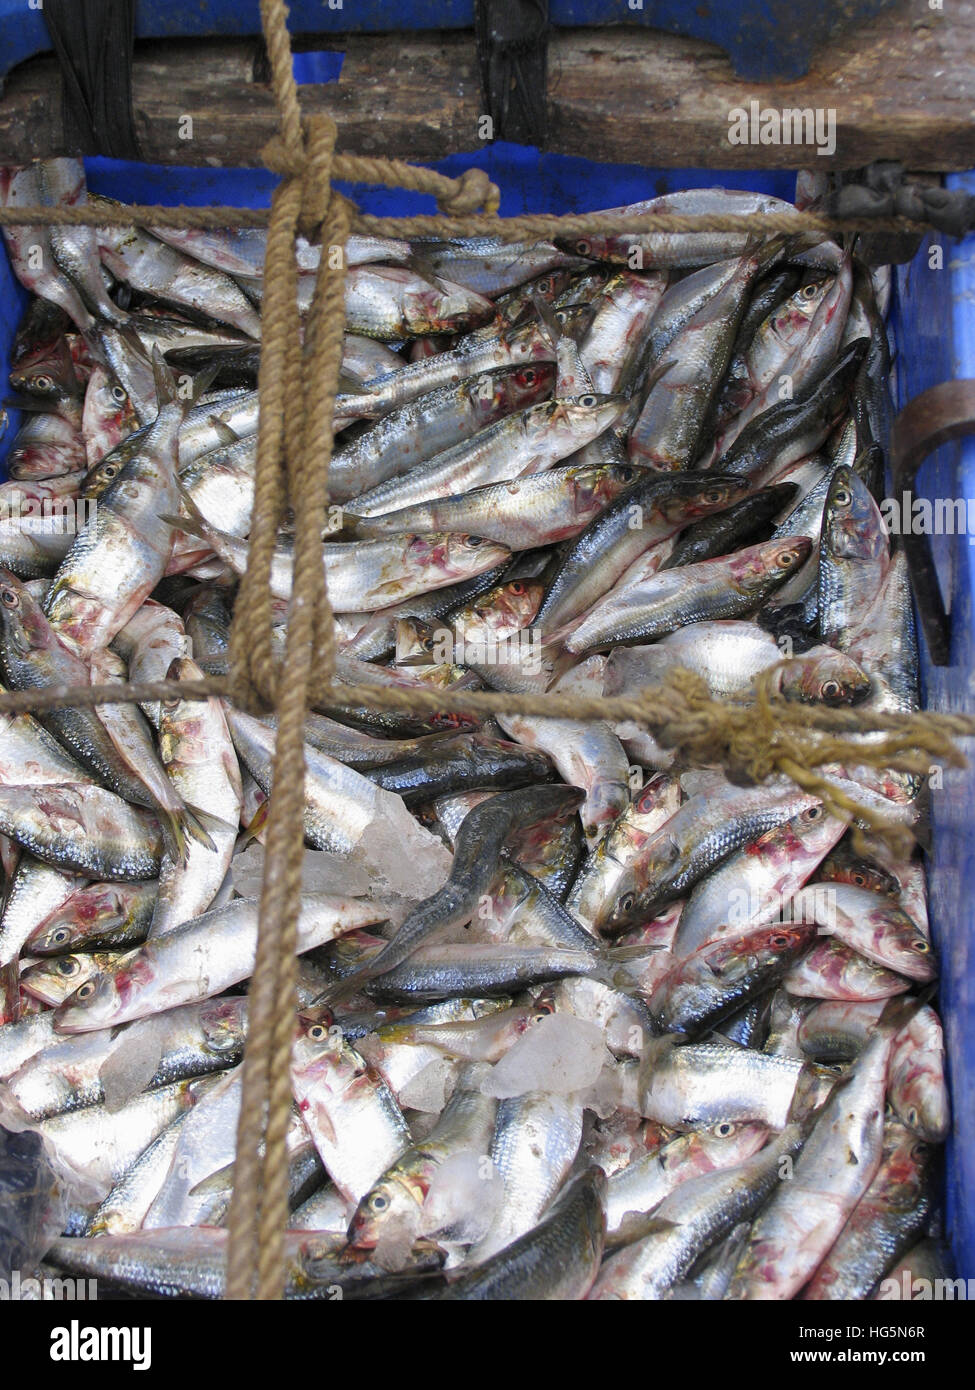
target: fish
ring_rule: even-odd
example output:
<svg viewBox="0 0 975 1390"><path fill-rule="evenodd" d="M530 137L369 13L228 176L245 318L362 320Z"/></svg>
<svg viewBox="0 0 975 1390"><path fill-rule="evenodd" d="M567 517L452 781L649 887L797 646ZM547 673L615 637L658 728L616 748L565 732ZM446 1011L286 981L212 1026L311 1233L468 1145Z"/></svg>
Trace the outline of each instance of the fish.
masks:
<svg viewBox="0 0 975 1390"><path fill-rule="evenodd" d="M780 1300L794 1296L818 1269L872 1183L882 1162L884 1147L884 1085L894 1033L915 1006L895 999L887 1009L846 1083L835 1089L817 1116L788 1181L783 1183L753 1224L726 1296L730 1300Z"/></svg>
<svg viewBox="0 0 975 1390"><path fill-rule="evenodd" d="M350 441L341 443L334 451L329 466L329 493L331 502L346 503L351 499L408 471L412 465L461 442L505 417L544 398L554 382L553 364L540 362L500 367L437 388L390 412ZM451 528L433 525L417 529L434 530Z"/></svg>
<svg viewBox="0 0 975 1390"><path fill-rule="evenodd" d="M258 901L240 897L151 940L118 958L109 969L96 973L58 1008L56 1021L58 1030L65 1033L86 1032L119 1024L213 996L252 973L257 941ZM298 926L299 953L333 939L336 935L387 919L382 906L320 894L304 895Z"/></svg>
<svg viewBox="0 0 975 1390"><path fill-rule="evenodd" d="M605 1220L601 1202L606 1180L601 1170L594 1166L578 1175L562 1192L549 1212L534 1228L468 1273L461 1273L443 1292L431 1294L430 1298L455 1301L527 1300L548 1301L578 1300L585 1297L597 1273L603 1249Z"/></svg>
<svg viewBox="0 0 975 1390"><path fill-rule="evenodd" d="M629 583L625 574L616 588L594 606L564 640L565 649L579 656L617 642L626 643L662 637L688 622L737 617L756 609L762 600L802 564L810 552L810 543L804 536L747 548L729 557L681 567Z"/></svg>
<svg viewBox="0 0 975 1390"><path fill-rule="evenodd" d="M802 1061L738 1048L725 1043L687 1042L676 1033L649 1041L641 1059L639 1082L639 1109L645 1117L683 1131L726 1120L733 1122L759 1122L781 1132L788 1123L803 1067Z"/></svg>
<svg viewBox="0 0 975 1390"><path fill-rule="evenodd" d="M299 1109L331 1178L348 1201L359 1203L391 1165L411 1146L410 1130L386 1082L343 1037L342 1032L311 1017L298 1019L292 1061L292 1081Z"/></svg>
<svg viewBox="0 0 975 1390"><path fill-rule="evenodd" d="M656 1209L656 1230L607 1259L589 1296L594 1301L658 1300L666 1297L669 1291L685 1277L700 1254L729 1233L735 1225L749 1217L782 1186L782 1159L791 1159L803 1142L800 1127L793 1124L757 1153L736 1166L704 1174L680 1184Z"/></svg>

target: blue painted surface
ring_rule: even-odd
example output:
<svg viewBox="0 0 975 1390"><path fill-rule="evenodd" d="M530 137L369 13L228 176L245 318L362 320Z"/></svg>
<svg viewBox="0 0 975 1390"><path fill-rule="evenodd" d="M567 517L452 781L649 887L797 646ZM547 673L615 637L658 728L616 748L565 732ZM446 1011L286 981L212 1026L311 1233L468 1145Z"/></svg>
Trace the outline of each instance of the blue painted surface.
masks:
<svg viewBox="0 0 975 1390"><path fill-rule="evenodd" d="M933 854L928 876L934 940L942 961L941 990L954 1104L954 1131L948 1147L947 1215L961 1275L975 1274L975 1069L975 906L971 890L975 881L975 770L945 770L943 790L931 791ZM898 268L898 352L897 405L902 407L910 397L952 376L975 378L975 236L956 244L934 235L909 267ZM932 709L971 713L975 691L975 634L972 617L975 535L932 538L935 560L952 623L951 665L933 668L922 648L922 670L926 702ZM915 492L927 498L975 498L975 442L943 446L921 468ZM944 243L944 270L930 269L928 254L931 243ZM951 176L948 184L975 193L975 175ZM968 757L975 761L975 740L966 740Z"/></svg>
<svg viewBox="0 0 975 1390"><path fill-rule="evenodd" d="M975 883L975 841L971 829L975 799L975 771L946 772L944 790L933 792L934 852L929 879L933 932L943 961L942 994L954 1098L955 1131L948 1148L948 1214L959 1275L975 1278L975 1110L970 1101L975 1084L975 914L970 887ZM447 158L433 167L452 175L473 164L485 168L503 190L502 212L571 212L616 205L680 188L720 184L792 197L795 179L782 171L717 172L596 165L580 159L545 154L500 143L475 154ZM897 405L952 375L975 377L975 236L962 244L946 243L944 271L929 270L926 253L898 271L894 318L898 346ZM91 189L127 201L267 206L275 179L264 171L161 168L93 158L87 162ZM966 537L939 538L935 552L953 615L952 666L933 669L922 652L926 697L933 709L970 710L975 682L975 636L971 622L975 548ZM916 492L932 497L975 496L975 441L969 446L944 448L923 468ZM16 325L27 299L0 255L0 365L6 366ZM430 210L430 199L394 191L356 188L353 195L364 211L382 215L403 215ZM975 192L975 174L950 180ZM9 445L12 429L0 444L0 457Z"/></svg>
<svg viewBox="0 0 975 1390"><path fill-rule="evenodd" d="M550 0L550 20L553 25L638 24L713 42L726 50L739 76L756 81L796 78L807 71L814 46L823 41L834 28L875 15L893 0L715 0L691 6L684 0ZM293 34L335 33L473 28L474 0L360 0L290 0L290 27ZM260 33L259 0L138 0L136 30L138 38L201 37L211 35L242 36ZM41 10L28 9L28 0L0 0L0 79L17 63L51 47Z"/></svg>

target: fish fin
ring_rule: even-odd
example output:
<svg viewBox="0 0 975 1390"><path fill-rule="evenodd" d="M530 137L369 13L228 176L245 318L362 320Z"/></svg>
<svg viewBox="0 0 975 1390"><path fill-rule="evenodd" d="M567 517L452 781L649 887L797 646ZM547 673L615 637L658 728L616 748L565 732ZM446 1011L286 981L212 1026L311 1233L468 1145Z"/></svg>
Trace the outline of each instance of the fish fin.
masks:
<svg viewBox="0 0 975 1390"><path fill-rule="evenodd" d="M249 823L244 829L238 839L235 848L235 854L257 839L266 827L270 808L270 798L268 797L260 805Z"/></svg>
<svg viewBox="0 0 975 1390"><path fill-rule="evenodd" d="M563 326L559 321L554 309L549 303L533 292L529 297L529 301L539 321L540 326L551 347L556 348L560 338L564 336Z"/></svg>
<svg viewBox="0 0 975 1390"><path fill-rule="evenodd" d="M178 379L158 347L153 347L151 360L159 409L168 404L178 404L185 414L209 390L219 371L219 364L214 361L194 376L187 391L188 375L181 373ZM141 342L133 331L133 338Z"/></svg>
<svg viewBox="0 0 975 1390"><path fill-rule="evenodd" d="M937 992L937 982L932 982L916 995L900 995L889 999L875 1025L875 1031L883 1031L892 1034L898 1032L919 1012L928 1004Z"/></svg>
<svg viewBox="0 0 975 1390"><path fill-rule="evenodd" d="M156 812L162 832L164 850L167 857L175 863L186 864L188 852L183 820L178 814L159 807Z"/></svg>
<svg viewBox="0 0 975 1390"><path fill-rule="evenodd" d="M213 853L217 853L217 846L212 839L207 827L211 830L235 829L219 818L198 808L187 804L183 820L185 829L190 838L200 844Z"/></svg>
<svg viewBox="0 0 975 1390"><path fill-rule="evenodd" d="M216 415L210 415L207 422L217 433L221 445L230 446L239 442L242 437Z"/></svg>
<svg viewBox="0 0 975 1390"><path fill-rule="evenodd" d="M189 1189L187 1196L200 1196L212 1194L223 1190L232 1182L235 1166L233 1162L221 1168L216 1170Z"/></svg>
<svg viewBox="0 0 975 1390"><path fill-rule="evenodd" d="M211 535L218 535L222 534L207 521L183 483L177 478L177 485L180 493L181 503L186 510L187 516L175 516L171 514L160 514L160 519L188 534L194 535L208 541Z"/></svg>
<svg viewBox="0 0 975 1390"><path fill-rule="evenodd" d="M19 962L15 959L0 968L0 1019L5 1023L17 1022L21 1015L22 1004L19 980Z"/></svg>
<svg viewBox="0 0 975 1390"><path fill-rule="evenodd" d="M654 365L641 384L641 392L648 394L653 387L677 364L678 358L669 358Z"/></svg>

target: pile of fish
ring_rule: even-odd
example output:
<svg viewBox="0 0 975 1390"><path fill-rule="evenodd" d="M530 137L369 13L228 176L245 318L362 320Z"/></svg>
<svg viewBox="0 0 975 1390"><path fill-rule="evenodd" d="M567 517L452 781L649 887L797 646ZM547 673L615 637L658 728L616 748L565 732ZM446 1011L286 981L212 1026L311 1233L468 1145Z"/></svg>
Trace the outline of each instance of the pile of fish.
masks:
<svg viewBox="0 0 975 1390"><path fill-rule="evenodd" d="M938 1150L950 1126L922 861L780 777L738 786L718 768L688 767L640 724L501 714L494 720L329 705L307 717L303 870L289 1152L289 1298L551 1299L867 1299L938 1256ZM322 552L337 628L339 679L401 690L635 695L683 668L729 705L770 687L789 701L901 712L919 708L916 648L906 564L879 511L888 410L887 274L859 264L854 250L808 236L654 233L536 244L350 239L342 374ZM6 887L0 924L0 1121L40 1136L57 1180L40 1264L148 1296L218 1297L225 1288L227 1227L276 727L220 701L179 699L50 710L0 718L0 837ZM265 233L35 227L3 230L12 267L30 294L9 373L22 418L0 492L0 680L17 692L112 681L191 681L222 670L253 509ZM920 780L873 764L866 758L826 769L850 803L907 830L923 815ZM0 172L6 206L89 202L81 163L60 159ZM698 189L626 211L796 211L772 197ZM294 550L287 518L272 565L277 641L287 625ZM302 302L309 303L321 247L297 243Z"/></svg>

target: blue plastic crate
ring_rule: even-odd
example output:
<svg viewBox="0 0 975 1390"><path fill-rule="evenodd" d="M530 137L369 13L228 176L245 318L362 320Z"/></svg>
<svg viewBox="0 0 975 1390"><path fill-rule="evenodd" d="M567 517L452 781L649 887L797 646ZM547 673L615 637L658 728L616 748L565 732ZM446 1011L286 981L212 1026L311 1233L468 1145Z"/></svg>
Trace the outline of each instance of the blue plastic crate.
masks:
<svg viewBox="0 0 975 1390"><path fill-rule="evenodd" d="M975 880L975 840L971 825L975 794L975 770L946 773L943 790L932 794L934 831L929 883L933 935L942 960L942 995L954 1104L954 1131L947 1150L948 1221L959 1275L975 1278L975 1109L968 1102L975 1085L975 907L968 891ZM721 185L793 197L794 176L782 171L663 170L598 164L500 143L471 155L449 157L433 167L452 176L473 165L483 166L502 189L502 215L537 212L566 213L618 205L682 188ZM896 338L898 408L927 387L954 376L975 378L975 235L963 243L945 243L944 270L930 270L926 252L898 271L893 313ZM160 167L93 159L87 162L90 189L127 201L268 207L275 178L263 171ZM975 537L940 537L935 548L944 592L953 614L952 665L932 668L922 644L922 671L929 707L939 710L970 710L975 686L975 641L971 612ZM970 446L945 446L921 471L915 493L930 497L975 496L975 440ZM4 383L14 332L27 297L15 279L5 256L0 256L0 362ZM430 210L429 199L395 190L347 188L364 211L381 215L409 215ZM975 174L953 177L949 182L975 193ZM15 418L0 446L2 460L16 426Z"/></svg>
<svg viewBox="0 0 975 1390"><path fill-rule="evenodd" d="M812 50L836 30L875 16L893 0L710 0L709 4L689 5L683 0L550 0L549 19L554 26L640 25L715 43L727 52L738 75L751 81L791 80L808 71ZM443 29L473 29L474 0L398 0L394 7L388 0L289 0L289 26L293 35ZM261 31L259 0L137 0L136 35L138 39L257 35ZM0 81L19 62L51 47L42 11L28 8L25 0L0 0Z"/></svg>

